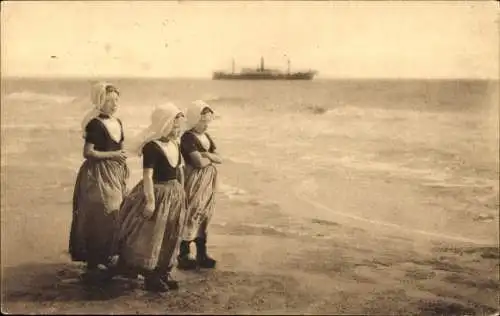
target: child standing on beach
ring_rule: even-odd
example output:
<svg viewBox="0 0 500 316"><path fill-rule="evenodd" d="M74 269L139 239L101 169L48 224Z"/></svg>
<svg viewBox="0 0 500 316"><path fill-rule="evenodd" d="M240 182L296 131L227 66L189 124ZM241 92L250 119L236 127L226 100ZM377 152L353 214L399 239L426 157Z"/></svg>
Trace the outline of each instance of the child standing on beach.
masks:
<svg viewBox="0 0 500 316"><path fill-rule="evenodd" d="M215 205L215 196L217 176L217 169L214 165L222 163L221 159L217 153L215 144L207 132L208 125L212 121L214 112L208 104L198 99L190 105L187 112L187 131L181 136L181 150L186 164L185 173L185 187L187 203L187 214L186 225L183 232L178 259L178 268L185 270L195 269L197 266L203 268L214 268L217 262L207 254L207 230ZM190 244L194 240L196 247L196 260L190 259Z"/></svg>
<svg viewBox="0 0 500 316"><path fill-rule="evenodd" d="M185 219L185 196L183 184L183 160L179 148L180 124L183 114L175 105L169 103L155 109L151 117L152 124L140 134L138 145L131 151L143 156L143 178L125 199L120 210L118 229L116 233L113 249L114 256L112 260L118 267L133 270L144 275L146 291L162 292L178 288L178 284L170 275Z"/></svg>
<svg viewBox="0 0 500 316"><path fill-rule="evenodd" d="M91 91L91 96L93 107L84 118L82 122L83 136L85 140L83 152L85 160L79 170L75 185L73 197L73 214L69 244L69 251L73 261L87 262L87 271L84 275L91 280L100 276L98 266L107 263L117 216L118 210L126 192L126 181L129 175L129 170L126 164L126 157L122 149L124 138L122 122L114 116L118 108L119 91L112 84L100 82L94 85Z"/></svg>

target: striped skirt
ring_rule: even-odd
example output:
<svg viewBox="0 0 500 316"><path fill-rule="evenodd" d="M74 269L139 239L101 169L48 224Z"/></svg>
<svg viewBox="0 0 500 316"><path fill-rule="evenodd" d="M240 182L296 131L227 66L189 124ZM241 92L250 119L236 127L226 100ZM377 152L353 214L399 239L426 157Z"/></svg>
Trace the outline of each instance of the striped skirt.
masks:
<svg viewBox="0 0 500 316"><path fill-rule="evenodd" d="M69 252L73 261L82 261L96 264L105 263L109 254L118 212L126 193L126 182L129 176L129 170L126 164L112 160L85 160L78 172L73 195L73 213L69 244Z"/></svg>
<svg viewBox="0 0 500 316"><path fill-rule="evenodd" d="M113 253L118 255L121 264L130 268L152 270L157 267L164 270L173 266L180 239L180 234L184 225L185 217L185 194L182 186L176 179L160 184L154 184L155 209L151 218L145 219L142 214L146 204L142 179L134 188L124 201L120 210L117 229L113 248Z"/></svg>
<svg viewBox="0 0 500 316"><path fill-rule="evenodd" d="M187 205L187 217L185 226L182 234L183 240L192 240L198 237L205 237L207 227L212 216L215 206L215 196L217 181L217 170L215 166L210 165L204 168L191 168L190 166L186 166L186 176L185 186Z"/></svg>

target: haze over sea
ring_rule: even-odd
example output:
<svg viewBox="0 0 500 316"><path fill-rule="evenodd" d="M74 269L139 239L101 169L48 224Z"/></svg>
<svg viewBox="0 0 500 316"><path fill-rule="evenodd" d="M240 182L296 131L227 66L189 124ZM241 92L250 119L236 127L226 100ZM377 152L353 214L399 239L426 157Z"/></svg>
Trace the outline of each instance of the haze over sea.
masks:
<svg viewBox="0 0 500 316"><path fill-rule="evenodd" d="M222 81L179 79L111 79L121 90L119 116L125 124L127 139L147 125L152 108L159 103L173 101L182 108L194 99L205 99L213 106L218 116L209 129L226 161L265 175L271 182L263 183L246 173L238 174L221 173L220 192L231 198L238 198L262 185L262 195L270 201L276 201L292 195L310 203L311 208L289 214L291 218L313 217L328 220L344 219L432 237L470 241L480 243L496 243L499 204L498 167L499 138L498 101L498 82L483 80L324 80L302 81ZM2 88L2 165L9 167L33 166L72 169L76 172L82 161L80 123L83 114L89 107L90 79L6 79ZM27 156L30 138L42 135L53 145L68 137L75 146L69 151L47 153L49 158ZM132 170L131 187L140 179L140 159L132 158L129 163ZM254 223L265 226L271 223Z"/></svg>

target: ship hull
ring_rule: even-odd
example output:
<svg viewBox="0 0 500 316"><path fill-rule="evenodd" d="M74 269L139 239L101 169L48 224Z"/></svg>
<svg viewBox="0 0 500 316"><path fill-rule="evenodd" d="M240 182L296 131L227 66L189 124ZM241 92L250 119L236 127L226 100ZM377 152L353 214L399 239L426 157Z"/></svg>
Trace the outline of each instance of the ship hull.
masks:
<svg viewBox="0 0 500 316"><path fill-rule="evenodd" d="M215 80L313 80L315 73L303 73L281 74L264 74L260 73L250 74L244 74L222 73L213 73L212 79Z"/></svg>

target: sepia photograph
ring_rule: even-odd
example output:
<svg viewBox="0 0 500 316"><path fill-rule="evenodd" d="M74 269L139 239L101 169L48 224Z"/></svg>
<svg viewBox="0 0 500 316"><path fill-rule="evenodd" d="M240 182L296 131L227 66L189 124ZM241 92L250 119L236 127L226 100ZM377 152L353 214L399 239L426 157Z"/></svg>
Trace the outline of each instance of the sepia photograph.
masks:
<svg viewBox="0 0 500 316"><path fill-rule="evenodd" d="M498 1L189 1L9 1L1 1L1 311L6 314L204 314L251 315L473 315L500 316L499 187L500 34Z"/></svg>

